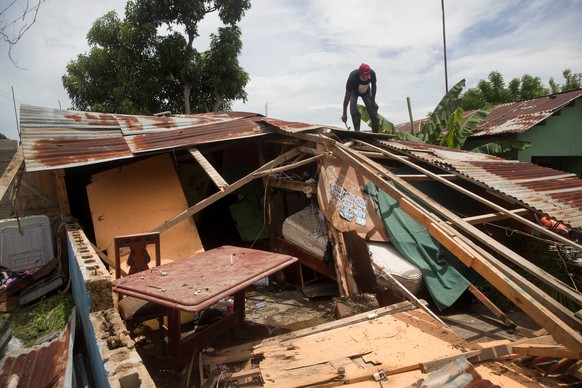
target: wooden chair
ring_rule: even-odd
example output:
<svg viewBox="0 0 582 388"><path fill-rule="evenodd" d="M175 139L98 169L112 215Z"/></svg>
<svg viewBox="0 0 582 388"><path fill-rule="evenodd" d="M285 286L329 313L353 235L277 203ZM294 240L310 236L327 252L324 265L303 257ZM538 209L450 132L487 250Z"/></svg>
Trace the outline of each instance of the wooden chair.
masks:
<svg viewBox="0 0 582 388"><path fill-rule="evenodd" d="M124 275L139 272L150 269L151 257L146 247L153 245L155 249L155 255L153 267L161 265L160 242L160 237L158 232L148 233L120 236L114 237L115 261L115 275L117 280ZM121 317L124 321L127 329L133 334L135 329L143 322L154 319L158 320L162 345L164 344L163 332L164 318L167 314L167 310L164 306L135 297L127 296L123 297L118 294L118 310ZM121 269L122 257L127 257L126 261L128 268L127 274ZM163 346L161 351L165 353L165 346Z"/></svg>

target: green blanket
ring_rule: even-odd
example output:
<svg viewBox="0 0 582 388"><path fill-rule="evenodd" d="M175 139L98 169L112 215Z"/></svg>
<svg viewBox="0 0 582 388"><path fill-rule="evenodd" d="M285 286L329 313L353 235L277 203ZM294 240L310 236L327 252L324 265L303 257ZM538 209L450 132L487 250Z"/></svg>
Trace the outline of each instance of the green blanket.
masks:
<svg viewBox="0 0 582 388"><path fill-rule="evenodd" d="M471 283L450 263L459 260L429 234L427 229L399 208L399 203L393 198L369 181L365 189L373 201L377 212L383 220L391 242L402 255L419 268L423 275L425 283L430 294L439 309L442 310L452 305L464 292Z"/></svg>

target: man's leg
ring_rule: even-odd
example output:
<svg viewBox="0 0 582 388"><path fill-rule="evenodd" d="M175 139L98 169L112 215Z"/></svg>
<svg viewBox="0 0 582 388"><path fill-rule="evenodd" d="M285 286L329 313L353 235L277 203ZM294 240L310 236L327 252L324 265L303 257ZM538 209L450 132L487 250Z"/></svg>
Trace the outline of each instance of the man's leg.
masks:
<svg viewBox="0 0 582 388"><path fill-rule="evenodd" d="M350 112L352 119L355 132L356 131L360 131L360 126L361 118L357 105L357 101L358 95L354 92L352 92L350 98Z"/></svg>
<svg viewBox="0 0 582 388"><path fill-rule="evenodd" d="M363 96L362 97L368 113L370 117L371 121L372 132L375 133L379 133L379 120L377 110L372 104L372 99L370 94L367 94Z"/></svg>

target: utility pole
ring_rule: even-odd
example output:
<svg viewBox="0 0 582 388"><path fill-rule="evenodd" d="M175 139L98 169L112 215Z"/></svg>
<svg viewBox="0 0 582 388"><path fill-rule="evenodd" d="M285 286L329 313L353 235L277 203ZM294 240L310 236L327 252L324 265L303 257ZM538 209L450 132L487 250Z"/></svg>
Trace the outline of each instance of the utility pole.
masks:
<svg viewBox="0 0 582 388"><path fill-rule="evenodd" d="M447 63L447 51L446 46L445 19L444 0L441 0L442 16L443 41L444 55L444 59L445 81L445 94L448 93L448 84Z"/></svg>

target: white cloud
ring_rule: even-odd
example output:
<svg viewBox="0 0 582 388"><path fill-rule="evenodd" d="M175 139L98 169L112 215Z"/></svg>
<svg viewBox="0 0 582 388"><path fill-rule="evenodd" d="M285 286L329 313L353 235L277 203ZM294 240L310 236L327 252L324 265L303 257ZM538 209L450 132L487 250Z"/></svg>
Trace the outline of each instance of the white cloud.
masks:
<svg viewBox="0 0 582 388"><path fill-rule="evenodd" d="M339 118L347 74L362 62L368 62L378 73L378 100L381 114L395 123L409 121L405 97L411 97L414 118L422 117L436 105L445 92L443 53L441 1L435 0L371 0L364 2L344 0L255 0L240 25L244 44L240 62L252 78L247 87L248 103L235 102L234 109L264 114L267 103L269 116L281 119L325 124L344 127ZM445 0L448 79L449 88L464 77L469 88L495 70L499 70L506 80L528 74L540 77L545 84L552 75L560 83L563 69L569 67L574 72L582 72L582 26L579 22L579 1L538 0L503 2L488 0L477 1ZM125 4L119 0L92 1L59 0L45 2L38 21L14 50L14 57L27 71L18 70L9 61L4 51L0 51L0 132L17 139L10 86L14 86L17 102L52 107L69 107L70 103L60 81L68 62L87 51L86 35L94 20L114 8L122 18ZM209 36L220 23L215 15L202 22L197 48L206 50Z"/></svg>

